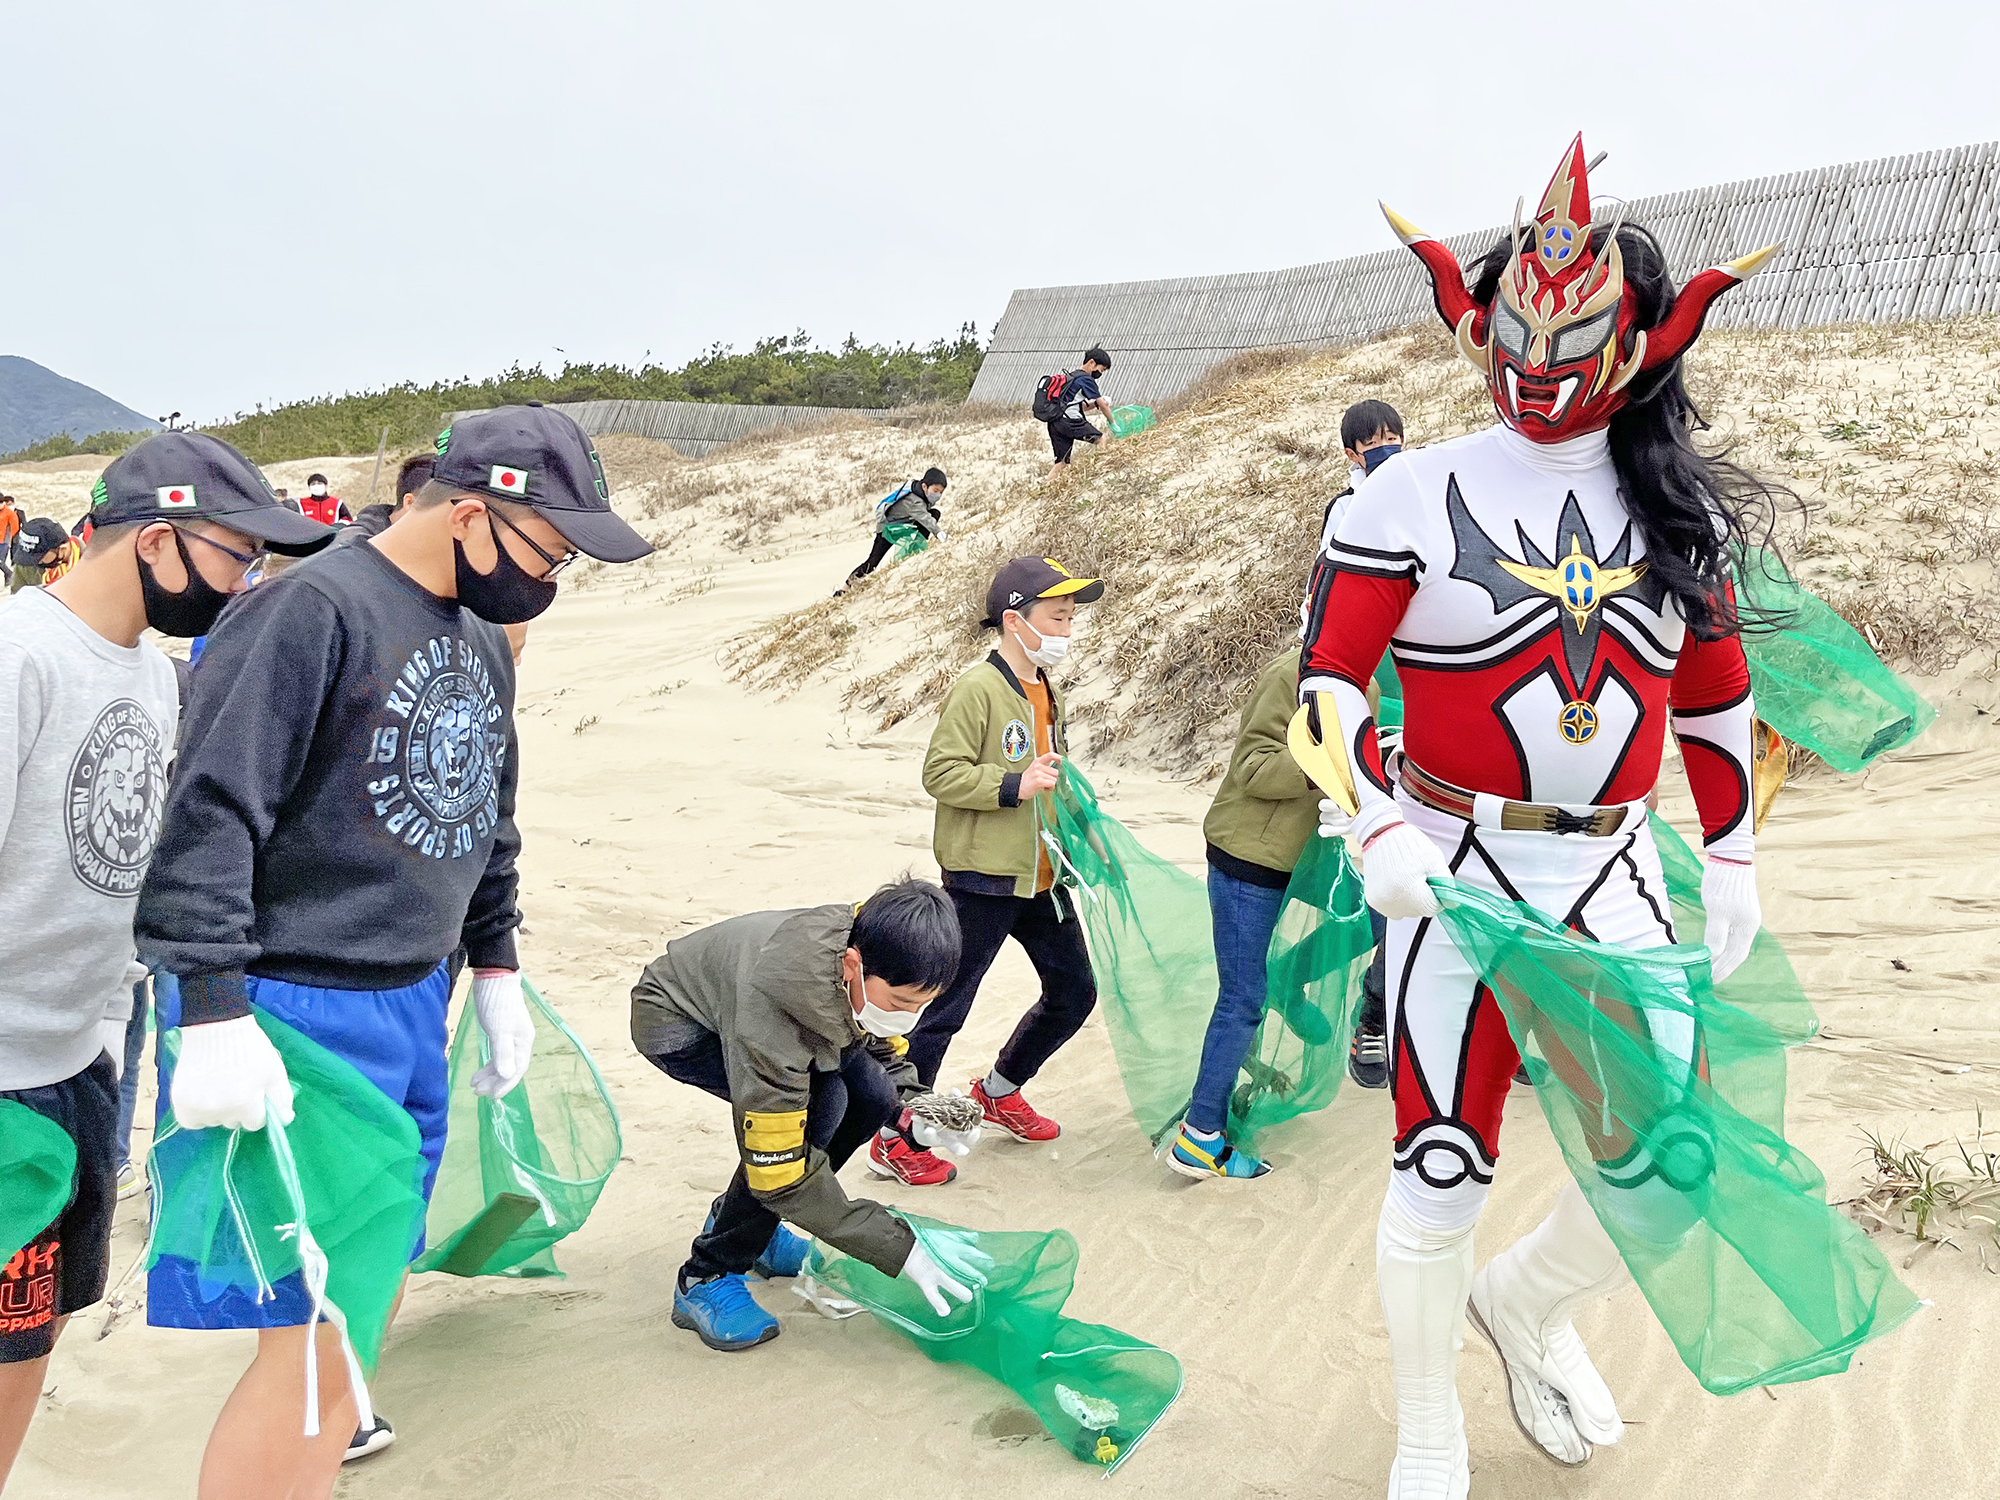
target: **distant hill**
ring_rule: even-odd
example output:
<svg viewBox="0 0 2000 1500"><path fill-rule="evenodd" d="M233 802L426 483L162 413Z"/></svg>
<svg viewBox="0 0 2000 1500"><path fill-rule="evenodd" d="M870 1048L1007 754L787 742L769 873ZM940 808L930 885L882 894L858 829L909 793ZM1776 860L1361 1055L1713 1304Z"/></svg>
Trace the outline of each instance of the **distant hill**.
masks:
<svg viewBox="0 0 2000 1500"><path fill-rule="evenodd" d="M88 386L66 378L24 357L0 354L0 453L11 453L63 433L75 439L98 433L152 431L159 423Z"/></svg>

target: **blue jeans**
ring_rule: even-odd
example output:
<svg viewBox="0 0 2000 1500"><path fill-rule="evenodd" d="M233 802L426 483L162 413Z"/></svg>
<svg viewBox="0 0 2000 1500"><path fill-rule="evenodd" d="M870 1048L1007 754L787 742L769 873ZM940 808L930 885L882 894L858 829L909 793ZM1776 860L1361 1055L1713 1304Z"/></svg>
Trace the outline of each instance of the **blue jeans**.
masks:
<svg viewBox="0 0 2000 1500"><path fill-rule="evenodd" d="M1199 1070L1186 1117L1193 1128L1213 1133L1224 1129L1230 1095L1263 1015L1267 994L1267 953L1285 898L1285 890L1252 885L1211 866L1207 882L1220 993L1206 1033Z"/></svg>
<svg viewBox="0 0 2000 1500"><path fill-rule="evenodd" d="M132 1013L127 1026L124 1043L123 1064L119 1087L119 1112L116 1139L118 1161L114 1164L121 1168L130 1161L130 1137L135 1115L139 1078L139 1063L146 1035L150 990L150 978L134 984Z"/></svg>

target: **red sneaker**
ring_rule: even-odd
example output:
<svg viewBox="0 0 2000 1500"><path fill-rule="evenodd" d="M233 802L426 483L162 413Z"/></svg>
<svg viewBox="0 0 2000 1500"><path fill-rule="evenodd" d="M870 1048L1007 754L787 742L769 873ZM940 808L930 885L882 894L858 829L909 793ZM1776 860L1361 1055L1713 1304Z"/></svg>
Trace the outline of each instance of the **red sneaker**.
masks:
<svg viewBox="0 0 2000 1500"><path fill-rule="evenodd" d="M871 1141L867 1161L868 1170L876 1176L897 1179L911 1186L943 1185L956 1177L956 1167L940 1159L931 1151L917 1149L899 1135L887 1140L878 1132Z"/></svg>
<svg viewBox="0 0 2000 1500"><path fill-rule="evenodd" d="M1035 1142L1057 1139L1061 1132L1059 1124L1036 1111L1025 1099L1023 1092L1019 1090L997 1099L988 1096L983 1087L983 1079L973 1079L971 1097L980 1104L985 1121L999 1126L1018 1139Z"/></svg>

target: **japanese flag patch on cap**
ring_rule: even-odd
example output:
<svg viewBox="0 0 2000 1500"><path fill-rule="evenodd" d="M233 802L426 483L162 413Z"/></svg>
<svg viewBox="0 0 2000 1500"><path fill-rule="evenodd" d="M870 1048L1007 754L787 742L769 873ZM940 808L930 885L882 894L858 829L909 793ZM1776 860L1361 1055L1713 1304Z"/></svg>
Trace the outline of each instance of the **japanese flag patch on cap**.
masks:
<svg viewBox="0 0 2000 1500"><path fill-rule="evenodd" d="M157 505L163 509L196 509L198 502L193 484L159 486L156 490Z"/></svg>
<svg viewBox="0 0 2000 1500"><path fill-rule="evenodd" d="M529 471L495 464L490 470L489 487L499 494L520 495L525 496L528 490L530 475Z"/></svg>

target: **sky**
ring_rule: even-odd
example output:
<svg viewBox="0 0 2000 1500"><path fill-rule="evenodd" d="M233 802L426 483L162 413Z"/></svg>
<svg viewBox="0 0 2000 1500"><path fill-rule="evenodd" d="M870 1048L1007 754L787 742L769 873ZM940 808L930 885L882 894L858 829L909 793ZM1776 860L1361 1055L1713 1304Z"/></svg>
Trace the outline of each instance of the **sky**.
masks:
<svg viewBox="0 0 2000 1500"><path fill-rule="evenodd" d="M1573 133L1609 154L1592 187L1628 196L1991 139L2000 5L1684 0L1667 4L1288 3L1115 6L936 3L422 0L295 5L71 1L9 10L0 62L8 141L0 156L0 352L24 355L153 415L178 410L204 422L288 399L576 361L678 364L707 348L804 328L823 342L929 342L972 320L987 335L1014 287L1270 269L1390 247L1377 198L1439 235L1495 223L1539 192Z"/></svg>

